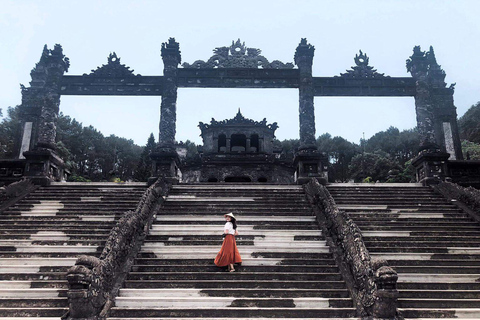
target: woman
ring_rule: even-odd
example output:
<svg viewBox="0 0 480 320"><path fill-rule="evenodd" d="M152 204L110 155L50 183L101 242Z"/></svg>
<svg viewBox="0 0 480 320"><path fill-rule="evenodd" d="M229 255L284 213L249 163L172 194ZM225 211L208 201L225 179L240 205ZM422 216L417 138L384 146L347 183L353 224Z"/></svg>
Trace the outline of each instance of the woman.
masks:
<svg viewBox="0 0 480 320"><path fill-rule="evenodd" d="M221 248L215 259L214 263L219 267L223 267L227 266L229 272L235 272L234 264L242 262L238 249L236 245L235 236L238 235L236 219L232 212L224 215L226 221L224 229L224 240Z"/></svg>

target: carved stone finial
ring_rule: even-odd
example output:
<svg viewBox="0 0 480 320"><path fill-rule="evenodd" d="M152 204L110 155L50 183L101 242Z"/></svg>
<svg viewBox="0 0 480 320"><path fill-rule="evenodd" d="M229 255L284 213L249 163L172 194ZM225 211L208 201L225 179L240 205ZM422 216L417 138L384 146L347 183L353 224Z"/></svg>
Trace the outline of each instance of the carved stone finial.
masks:
<svg viewBox="0 0 480 320"><path fill-rule="evenodd" d="M413 50L413 54L410 58L406 60L406 65L407 71L411 73L413 77L417 72L421 71L426 72L428 67L428 65L425 52L421 51L421 47L419 46L415 46Z"/></svg>
<svg viewBox="0 0 480 320"><path fill-rule="evenodd" d="M301 57L305 57L305 56L310 58L313 59L315 49L314 46L308 43L306 38L302 38L299 44L296 49L296 51L294 57L295 64L298 65L299 63L299 58Z"/></svg>
<svg viewBox="0 0 480 320"><path fill-rule="evenodd" d="M247 48L244 42L242 43L239 38L237 41L233 41L230 47L218 47L213 50L214 55L206 61L198 60L191 64L187 63L182 63L184 68L208 69L215 68L254 68L256 69L260 67L264 69L293 69L293 63L286 63L276 60L269 62L265 57L261 55L261 50L256 48Z"/></svg>
<svg viewBox="0 0 480 320"><path fill-rule="evenodd" d="M359 51L360 54L356 54L354 59L356 66L352 66L351 70L346 70L347 72L340 75L341 77L348 78L382 78L387 77L382 73L378 73L374 67L368 65L369 61L369 57L360 50Z"/></svg>
<svg viewBox="0 0 480 320"><path fill-rule="evenodd" d="M175 38L171 37L170 37L168 41L162 44L161 53L163 59L165 59L167 55L168 56L172 56L176 58L177 59L177 63L180 64L181 62L181 53L179 47L179 43L175 41Z"/></svg>
<svg viewBox="0 0 480 320"><path fill-rule="evenodd" d="M112 77L122 78L125 77L136 76L133 72L135 70L130 70L128 66L120 63L120 59L115 52L109 54L108 59L107 57L108 63L105 65L100 66L102 67L97 67L97 69L92 71L89 76Z"/></svg>

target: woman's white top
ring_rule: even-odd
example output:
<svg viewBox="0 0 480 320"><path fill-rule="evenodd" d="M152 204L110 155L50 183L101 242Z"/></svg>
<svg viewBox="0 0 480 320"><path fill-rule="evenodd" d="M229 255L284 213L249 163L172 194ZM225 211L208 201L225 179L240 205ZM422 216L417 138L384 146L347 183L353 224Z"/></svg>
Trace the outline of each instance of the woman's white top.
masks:
<svg viewBox="0 0 480 320"><path fill-rule="evenodd" d="M235 235L235 228L234 230L232 222L226 222L225 225L224 229L226 232L226 234L230 234Z"/></svg>

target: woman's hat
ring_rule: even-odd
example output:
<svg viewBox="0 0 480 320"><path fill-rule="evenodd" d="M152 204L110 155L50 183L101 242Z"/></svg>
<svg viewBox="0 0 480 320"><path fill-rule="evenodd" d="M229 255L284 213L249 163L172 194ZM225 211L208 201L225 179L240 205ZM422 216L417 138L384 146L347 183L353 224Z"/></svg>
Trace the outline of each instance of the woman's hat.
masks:
<svg viewBox="0 0 480 320"><path fill-rule="evenodd" d="M233 213L231 212L229 213L224 215L224 216L228 216L234 219L236 219Z"/></svg>

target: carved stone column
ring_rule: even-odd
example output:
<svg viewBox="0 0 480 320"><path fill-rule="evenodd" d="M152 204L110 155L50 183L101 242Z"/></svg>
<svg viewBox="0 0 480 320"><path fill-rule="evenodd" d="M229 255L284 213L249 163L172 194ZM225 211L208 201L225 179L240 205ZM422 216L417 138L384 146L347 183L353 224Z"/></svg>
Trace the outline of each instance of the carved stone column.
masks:
<svg viewBox="0 0 480 320"><path fill-rule="evenodd" d="M456 109L453 103L453 85L446 89L445 73L437 63L432 46L428 52L421 51L420 47L416 46L412 55L407 62L407 69L416 81L416 90L415 101L417 116L417 124L421 139L419 155L412 162L416 170L417 180L425 185L435 184L447 178L447 160L463 159L456 117Z"/></svg>
<svg viewBox="0 0 480 320"><path fill-rule="evenodd" d="M178 66L181 62L181 57L179 47L179 43L176 42L174 38L170 38L168 42L162 44L161 53L164 65L164 78L161 107L159 131L159 143L160 147L165 147L172 148L175 142L176 126L176 111L177 89L177 74Z"/></svg>
<svg viewBox="0 0 480 320"><path fill-rule="evenodd" d="M316 149L315 141L315 125L314 102L314 92L312 72L312 68L314 52L314 46L308 44L306 39L302 38L300 43L296 49L294 59L295 63L298 67L300 73L299 90L299 114L300 136L300 149Z"/></svg>
<svg viewBox="0 0 480 320"><path fill-rule="evenodd" d="M420 137L420 151L437 152L441 149L436 142L435 136L433 104L431 94L431 87L428 80L428 73L429 65L427 57L424 52L422 52L419 46L414 46L413 54L407 62L407 69L416 81L415 107L416 107L417 126Z"/></svg>
<svg viewBox="0 0 480 320"><path fill-rule="evenodd" d="M299 184L307 183L312 178L318 179L320 183L325 184L327 181L327 176L323 164L325 159L317 149L315 135L314 92L312 70L314 51L314 46L308 44L306 39L302 38L300 43L296 49L294 59L295 63L298 67L300 75L299 82L299 114L300 136L300 144L299 151L295 154L294 165L296 166L295 181Z"/></svg>
<svg viewBox="0 0 480 320"><path fill-rule="evenodd" d="M463 160L463 157L458 129L456 108L453 101L454 87L454 83L447 88L445 81L446 74L437 62L435 56L434 50L431 46L429 51L425 54L429 63L428 80L431 87L431 93L434 116L435 137L436 141L440 146L442 151L450 154L449 160Z"/></svg>
<svg viewBox="0 0 480 320"><path fill-rule="evenodd" d="M180 173L179 170L179 158L174 147L176 130L176 116L177 84L177 74L178 66L181 62L181 57L179 47L179 43L176 42L174 38L169 38L168 42L162 44L161 54L164 65L164 78L160 113L159 136L159 141L157 150L151 156L153 163L153 169L152 176L149 180L149 184L153 183L158 177L161 177L172 180L172 182L178 181Z"/></svg>
<svg viewBox="0 0 480 320"><path fill-rule="evenodd" d="M68 57L66 58L60 45L56 44L53 50L50 50L45 46L40 59L31 73L32 80L29 88L22 86L22 113L25 117L23 121L23 132L19 154L20 159L23 155L26 159L25 176L32 179L37 183L42 184L48 184L54 180L58 181L62 179L64 175L64 162L55 154L56 125L59 111L60 99L60 88L64 72L68 71L69 63Z"/></svg>

